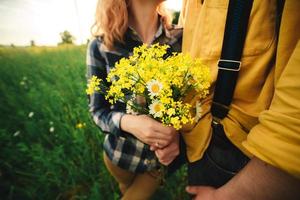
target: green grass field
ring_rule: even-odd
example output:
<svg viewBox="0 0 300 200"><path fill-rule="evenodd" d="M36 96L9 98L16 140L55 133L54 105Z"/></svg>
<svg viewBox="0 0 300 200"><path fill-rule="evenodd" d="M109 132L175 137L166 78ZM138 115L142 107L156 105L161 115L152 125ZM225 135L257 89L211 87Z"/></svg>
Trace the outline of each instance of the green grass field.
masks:
<svg viewBox="0 0 300 200"><path fill-rule="evenodd" d="M63 46L54 48L46 47L18 48L0 47L0 174L0 199L14 199L18 200L37 199L45 200L64 199L119 199L117 186L107 171L102 161L102 144L103 136L98 128L94 124L89 116L85 91L86 84L85 75L85 46ZM186 172L183 168L174 175L167 179L166 183L158 190L153 199L187 199L184 189L186 182Z"/></svg>

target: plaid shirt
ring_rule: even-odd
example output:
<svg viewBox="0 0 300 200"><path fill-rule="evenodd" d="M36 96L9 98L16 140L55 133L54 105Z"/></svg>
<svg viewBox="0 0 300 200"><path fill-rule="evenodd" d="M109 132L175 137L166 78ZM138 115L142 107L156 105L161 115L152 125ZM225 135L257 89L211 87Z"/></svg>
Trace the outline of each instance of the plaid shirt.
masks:
<svg viewBox="0 0 300 200"><path fill-rule="evenodd" d="M150 151L149 145L145 144L137 139L132 135L121 130L119 125L121 117L126 113L126 105L119 102L113 105L108 103L103 94L95 93L89 97L89 109L96 124L106 135L104 141L104 150L111 161L116 165L126 170L133 172L143 172L152 170L159 167L159 164L155 155L154 152ZM134 47L142 45L142 41L134 30L129 27L124 38L124 44L119 43L115 43L115 50L109 51L104 48L101 36L91 41L87 50L87 79L90 79L94 75L103 80L107 85L106 78L111 68L113 68L116 62L123 57L127 57L131 55ZM161 24L154 38L152 43L169 44L171 48L170 48L168 53L181 51L182 29L173 27L172 29L168 30Z"/></svg>

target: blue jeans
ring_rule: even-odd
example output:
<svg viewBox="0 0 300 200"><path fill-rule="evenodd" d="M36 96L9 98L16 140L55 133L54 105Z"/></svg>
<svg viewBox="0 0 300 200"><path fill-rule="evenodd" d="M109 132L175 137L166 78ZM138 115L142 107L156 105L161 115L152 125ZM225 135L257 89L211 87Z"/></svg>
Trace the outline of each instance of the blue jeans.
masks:
<svg viewBox="0 0 300 200"><path fill-rule="evenodd" d="M236 147L231 143L225 135L222 125L218 124L212 124L213 133L211 141L208 148L201 159L195 162L188 164L188 179L189 185L203 185L208 186L219 187L223 185L227 182L245 166L248 162L249 158L245 155Z"/></svg>

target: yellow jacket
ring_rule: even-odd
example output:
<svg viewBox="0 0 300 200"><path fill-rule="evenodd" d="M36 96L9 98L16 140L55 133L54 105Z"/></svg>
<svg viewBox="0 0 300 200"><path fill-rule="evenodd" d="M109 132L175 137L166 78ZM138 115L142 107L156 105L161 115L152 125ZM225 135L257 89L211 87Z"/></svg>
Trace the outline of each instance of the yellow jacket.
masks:
<svg viewBox="0 0 300 200"><path fill-rule="evenodd" d="M300 0L286 0L283 14L278 43L278 47L276 51L276 33L275 29L276 7L276 0L255 0L252 8L245 45L242 58L242 64L237 83L231 108L227 117L221 122L229 139L249 157L254 156L299 178L300 178L300 41ZM183 52L202 59L211 68L212 76L212 86L210 96L203 101L203 116L197 124L189 129L183 130L183 135L187 144L188 157L191 162L199 160L207 147L211 136L211 123L212 117L209 112L212 99L214 86L217 74L217 64L221 51L228 4L229 0L184 0L180 23L184 26L183 43Z"/></svg>

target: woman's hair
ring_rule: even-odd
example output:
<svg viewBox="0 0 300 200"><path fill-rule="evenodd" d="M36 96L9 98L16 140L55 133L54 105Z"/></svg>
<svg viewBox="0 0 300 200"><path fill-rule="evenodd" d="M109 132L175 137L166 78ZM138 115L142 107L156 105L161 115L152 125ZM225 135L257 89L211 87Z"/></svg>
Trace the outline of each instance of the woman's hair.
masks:
<svg viewBox="0 0 300 200"><path fill-rule="evenodd" d="M95 37L104 35L103 36L105 46L109 49L113 49L114 42L119 42L124 43L124 35L128 27L128 6L131 0L98 0L97 8L96 9L95 22L91 28L92 35ZM172 17L168 12L163 3L161 3L156 10L161 17L165 28L171 28L171 21Z"/></svg>

